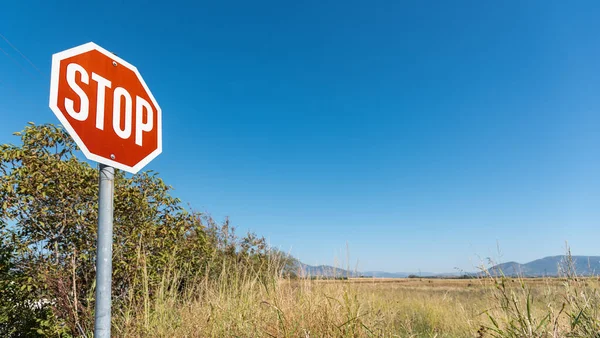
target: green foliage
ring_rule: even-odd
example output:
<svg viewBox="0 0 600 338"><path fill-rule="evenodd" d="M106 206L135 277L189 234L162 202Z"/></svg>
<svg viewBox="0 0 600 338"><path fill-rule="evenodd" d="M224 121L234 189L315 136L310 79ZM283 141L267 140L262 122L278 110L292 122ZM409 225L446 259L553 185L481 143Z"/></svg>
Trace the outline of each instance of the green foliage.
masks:
<svg viewBox="0 0 600 338"><path fill-rule="evenodd" d="M32 291L30 279L21 272L15 269L13 262L13 254L15 250L10 241L9 234L6 230L6 224L0 221L0 336L5 337L30 337L39 335L36 329L38 326L38 320L43 320L47 318L48 314L47 309L43 308L29 306L34 303L34 298L31 297Z"/></svg>
<svg viewBox="0 0 600 338"><path fill-rule="evenodd" d="M98 170L76 158L77 146L62 128L51 125L38 126L31 123L21 133L15 133L20 139L21 145L0 144L0 221L2 225L1 272L2 300L0 312L0 336L15 336L32 333L51 336L85 335L93 330L95 258L97 219ZM147 171L129 177L117 170L115 177L113 268L113 305L117 312L120 308L141 302L148 295L152 296L167 271L179 270L180 290L209 271L217 271L210 266L219 266L228 261L243 261L246 268L261 272L269 252L264 239L251 234L239 240L228 220L219 225L208 215L189 211L182 207L181 201L171 195L171 188L155 173ZM42 302L44 306L35 307L36 302Z"/></svg>

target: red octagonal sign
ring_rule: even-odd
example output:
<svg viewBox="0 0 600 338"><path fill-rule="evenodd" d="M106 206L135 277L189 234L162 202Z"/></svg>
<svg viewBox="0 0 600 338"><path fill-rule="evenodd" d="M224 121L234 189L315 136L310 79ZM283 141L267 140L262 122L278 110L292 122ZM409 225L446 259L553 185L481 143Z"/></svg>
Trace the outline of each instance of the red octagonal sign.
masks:
<svg viewBox="0 0 600 338"><path fill-rule="evenodd" d="M137 68L99 46L91 42L53 55L49 106L64 126L88 159L132 173L136 173L162 152L162 130L161 109L137 69Z"/></svg>

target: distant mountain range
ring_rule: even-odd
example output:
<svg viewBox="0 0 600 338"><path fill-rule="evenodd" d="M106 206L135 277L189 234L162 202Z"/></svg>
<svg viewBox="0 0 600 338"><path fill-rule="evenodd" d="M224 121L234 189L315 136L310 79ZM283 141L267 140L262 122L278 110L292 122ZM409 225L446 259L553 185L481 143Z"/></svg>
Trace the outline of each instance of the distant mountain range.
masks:
<svg viewBox="0 0 600 338"><path fill-rule="evenodd" d="M578 275L585 276L596 275L600 274L600 256L571 256L571 262L567 261L567 256L561 255L555 256L547 257L522 264L515 262L510 262L499 264L489 268L489 272L494 275L498 275L502 273L506 275L519 275L531 277L534 276L555 276L564 275L569 271L574 272Z"/></svg>
<svg viewBox="0 0 600 338"><path fill-rule="evenodd" d="M515 262L508 262L495 265L488 269L489 273L493 275L520 276L528 277L551 276L565 275L569 271L574 272L581 276L600 275L600 256L571 256L570 264L565 255L547 257L522 264ZM360 272L337 268L326 265L313 266L301 263L299 265L300 275L306 277L319 277L330 278L353 277L397 278L406 278L410 276L447 278L456 277L463 275L473 275L471 276L483 275L482 271L470 273L466 272L435 273L425 272L396 272L370 271Z"/></svg>
<svg viewBox="0 0 600 338"><path fill-rule="evenodd" d="M428 276L443 277L455 277L461 275L458 273L452 273L436 274L428 272L395 272L373 271L357 272L326 265L313 266L301 263L300 264L300 276L307 277L321 277L330 278L353 277L365 277L388 278L406 278L410 276L420 276L424 277Z"/></svg>
<svg viewBox="0 0 600 338"><path fill-rule="evenodd" d="M352 277L356 277L360 276L360 273L355 272L331 266L327 265L323 265L313 266L301 263L299 263L299 275L302 277L324 277L329 278Z"/></svg>

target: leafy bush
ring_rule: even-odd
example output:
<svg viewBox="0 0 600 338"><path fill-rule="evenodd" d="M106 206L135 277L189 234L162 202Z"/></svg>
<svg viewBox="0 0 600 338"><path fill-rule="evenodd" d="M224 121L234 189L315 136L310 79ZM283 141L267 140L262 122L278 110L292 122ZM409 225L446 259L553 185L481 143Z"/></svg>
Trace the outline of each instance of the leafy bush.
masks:
<svg viewBox="0 0 600 338"><path fill-rule="evenodd" d="M6 230L6 224L0 221L0 336L5 337L32 337L40 335L36 329L49 319L49 313L47 308L42 306L36 306L34 295L35 293L31 286L30 279L20 271L14 268L13 260L14 248L11 243L9 234Z"/></svg>
<svg viewBox="0 0 600 338"><path fill-rule="evenodd" d="M76 158L77 146L62 128L51 125L38 126L31 123L21 133L14 133L22 140L20 145L0 144L0 220L2 224L1 271L0 336L17 336L31 332L47 335L85 335L93 330L96 234L97 228L97 192L98 170ZM186 210L180 200L171 195L172 188L164 183L155 172L147 171L129 177L117 170L115 178L113 257L113 309L118 310L155 294L167 270L175 268L179 275L177 288L180 292L192 281L227 262L243 260L246 268L258 271L265 268L266 259L270 252L264 239L251 234L239 240L227 219L222 223L217 223L208 215Z"/></svg>

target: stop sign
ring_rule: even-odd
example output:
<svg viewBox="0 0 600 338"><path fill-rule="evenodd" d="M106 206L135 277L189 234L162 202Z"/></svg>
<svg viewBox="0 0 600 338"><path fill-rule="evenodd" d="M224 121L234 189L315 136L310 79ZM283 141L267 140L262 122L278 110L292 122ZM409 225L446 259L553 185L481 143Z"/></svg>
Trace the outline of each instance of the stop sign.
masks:
<svg viewBox="0 0 600 338"><path fill-rule="evenodd" d="M88 159L132 173L136 173L162 152L162 130L161 109L137 69L137 68L92 42L53 54L49 106L72 137Z"/></svg>

